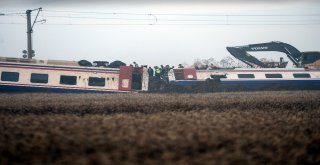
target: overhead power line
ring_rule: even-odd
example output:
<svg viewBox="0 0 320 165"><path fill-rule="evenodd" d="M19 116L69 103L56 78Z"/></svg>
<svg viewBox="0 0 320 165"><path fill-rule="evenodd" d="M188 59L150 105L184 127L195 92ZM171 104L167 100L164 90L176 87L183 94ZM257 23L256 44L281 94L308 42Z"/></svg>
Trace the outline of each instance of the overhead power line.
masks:
<svg viewBox="0 0 320 165"><path fill-rule="evenodd" d="M43 15L46 17L62 18L68 18L83 19L103 19L101 20L105 19L122 20L153 20L151 19L145 19L129 18L120 18L104 17L94 17L78 16L61 16L47 15Z"/></svg>
<svg viewBox="0 0 320 165"><path fill-rule="evenodd" d="M64 13L85 14L93 14L112 15L118 15L116 14L123 15L147 15L154 14L152 15L175 16L201 16L199 17L208 16L238 16L236 17L241 16L258 17L260 16L265 17L272 16L279 17L283 16L283 17L287 16L291 17L302 16L320 16L320 13L306 14L200 14L174 13L138 13L120 12L101 12L83 11L71 11L65 10L67 11L59 10L44 10L44 12Z"/></svg>
<svg viewBox="0 0 320 165"><path fill-rule="evenodd" d="M171 25L198 26L221 25L248 25L252 26L256 25L259 26L263 25L267 26L278 25L320 25L320 14L315 13L311 14L192 14L182 13L178 14L164 13L149 14L137 13L120 13L104 12L82 11L71 11L49 10L43 10L41 16L51 18L45 25L59 25L90 26L101 25L99 26L108 25ZM5 13L5 15L13 17L17 16L21 16L21 13ZM0 22L0 24L19 24L19 22L15 22L11 20L10 22Z"/></svg>
<svg viewBox="0 0 320 165"><path fill-rule="evenodd" d="M155 19L153 18L125 18L107 17L98 17L80 16L70 16L52 15L42 15L46 17L60 18L64 18L81 19L95 19L100 20L98 19L105 20L109 20L107 19L114 20L145 20L149 21ZM305 22L320 21L320 19L314 19L310 20L308 19L290 20L254 20L242 19L236 20L228 19L228 21L249 22ZM166 19L158 18L157 21L169 21L176 22L174 21L180 22L184 22L182 21L189 22L219 22L226 21L226 19Z"/></svg>
<svg viewBox="0 0 320 165"><path fill-rule="evenodd" d="M200 14L180 13L141 13L121 12L106 12L86 11L80 11L62 10L43 10L43 12L48 13L59 13L78 14L87 14L106 15L136 15L140 16L147 15L168 16L189 16L208 17L223 17L227 16L236 17L244 17L242 16L249 17L315 17L320 16L320 13L300 14ZM22 11L24 10L13 10L9 12L0 12L0 13L4 13L7 15L21 14L25 14L26 13ZM16 11L16 12L14 12L12 11ZM17 11L21 11L19 12L17 12Z"/></svg>
<svg viewBox="0 0 320 165"><path fill-rule="evenodd" d="M92 23L51 23L39 24L39 26L111 26L124 25L128 26L132 25L149 26L151 25L156 26L300 26L304 25L308 26L315 25L320 25L320 21L318 24L318 22L316 23L262 23L258 24L250 23L200 23L196 24L178 23L180 24L174 23L169 24L165 23L158 24L152 25L154 24L140 23L102 23L98 24ZM1 25L25 25L25 23L11 22L0 22Z"/></svg>
<svg viewBox="0 0 320 165"><path fill-rule="evenodd" d="M320 21L319 23L288 23L284 24L278 23L267 23L269 24L263 23L264 24L242 23L214 23L190 24L182 24L184 23L178 24L167 24L161 23L163 24L157 24L153 26L290 26L309 25L320 25ZM150 24L142 23L116 23L112 24L112 23L99 24L89 23L91 24L81 23L46 23L44 24L39 24L39 26L119 26L128 26L133 25L146 26L150 26ZM8 23L4 23L0 22L0 24L5 25L25 25L25 23L14 23L16 22Z"/></svg>
<svg viewBox="0 0 320 165"><path fill-rule="evenodd" d="M151 13L146 14L144 13L132 13L116 12L101 12L85 11L67 11L51 10L45 10L45 12L61 13L65 13L78 14L93 14L108 15L150 15Z"/></svg>

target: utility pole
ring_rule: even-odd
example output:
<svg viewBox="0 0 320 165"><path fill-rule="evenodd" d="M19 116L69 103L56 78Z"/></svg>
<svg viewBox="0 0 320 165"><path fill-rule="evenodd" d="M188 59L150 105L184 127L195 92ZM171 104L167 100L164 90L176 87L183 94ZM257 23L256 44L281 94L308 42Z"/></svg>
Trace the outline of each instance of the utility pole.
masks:
<svg viewBox="0 0 320 165"><path fill-rule="evenodd" d="M28 10L26 11L27 19L27 55L28 59L32 59L32 58L34 55L34 51L32 49L32 32L33 32L31 24L31 14L32 10Z"/></svg>
<svg viewBox="0 0 320 165"><path fill-rule="evenodd" d="M35 56L35 53L33 49L32 48L32 39L33 27L34 25L37 21L38 16L40 12L41 10L42 12L42 8L37 8L39 9L30 10L26 10L27 22L27 50L24 50L23 52L24 54L23 56L24 58L33 59L31 58ZM36 10L38 10L38 12L34 21L32 25L31 20L31 13ZM46 20L41 20L37 22L42 22Z"/></svg>

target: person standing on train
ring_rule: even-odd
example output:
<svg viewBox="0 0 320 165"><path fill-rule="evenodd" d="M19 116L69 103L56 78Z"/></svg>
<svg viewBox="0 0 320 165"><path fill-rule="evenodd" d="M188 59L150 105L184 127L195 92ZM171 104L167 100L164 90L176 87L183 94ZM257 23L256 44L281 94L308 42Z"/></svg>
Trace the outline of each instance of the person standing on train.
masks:
<svg viewBox="0 0 320 165"><path fill-rule="evenodd" d="M161 74L161 69L157 66L153 67L155 68L155 77L160 78Z"/></svg>
<svg viewBox="0 0 320 165"><path fill-rule="evenodd" d="M133 66L136 68L140 67L139 66L136 62L133 62Z"/></svg>
<svg viewBox="0 0 320 165"><path fill-rule="evenodd" d="M154 75L154 71L151 66L150 68L149 66L148 71L149 77L153 77Z"/></svg>

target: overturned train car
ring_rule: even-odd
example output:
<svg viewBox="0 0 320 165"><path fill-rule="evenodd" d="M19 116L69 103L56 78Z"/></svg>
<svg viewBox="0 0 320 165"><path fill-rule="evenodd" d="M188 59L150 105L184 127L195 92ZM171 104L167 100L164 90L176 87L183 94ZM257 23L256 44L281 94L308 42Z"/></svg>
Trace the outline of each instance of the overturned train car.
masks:
<svg viewBox="0 0 320 165"><path fill-rule="evenodd" d="M278 68L245 68L227 69L205 70L196 70L192 68L187 68L185 69L175 69L170 71L169 78L169 82L170 86L169 88L177 90L180 92L187 91L197 92L220 91L241 91L264 90L320 90L320 69L314 68L310 69L306 68L294 68L290 69Z"/></svg>

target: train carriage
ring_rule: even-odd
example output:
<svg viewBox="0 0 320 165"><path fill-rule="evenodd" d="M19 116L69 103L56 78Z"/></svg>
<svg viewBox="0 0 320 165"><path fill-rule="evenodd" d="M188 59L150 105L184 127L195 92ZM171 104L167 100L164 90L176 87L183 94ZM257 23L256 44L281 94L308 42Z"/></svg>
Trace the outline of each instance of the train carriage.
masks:
<svg viewBox="0 0 320 165"><path fill-rule="evenodd" d="M92 92L107 93L130 92L140 90L147 90L148 86L148 77L145 68L133 68L129 66L120 66L120 68L90 67L80 66L78 62L70 61L48 60L41 60L17 58L12 58L0 57L0 91L5 92ZM134 86L132 84L137 84L132 77L140 77L139 84Z"/></svg>
<svg viewBox="0 0 320 165"><path fill-rule="evenodd" d="M196 86L204 82L209 81L214 82L215 85L221 85L218 87L228 90L271 90L269 89L278 90L305 89L316 90L320 90L320 69L294 68L290 69L278 68L247 68L227 69L205 70L195 70L192 68L182 69L176 69L171 71L169 78L170 83L179 86Z"/></svg>

